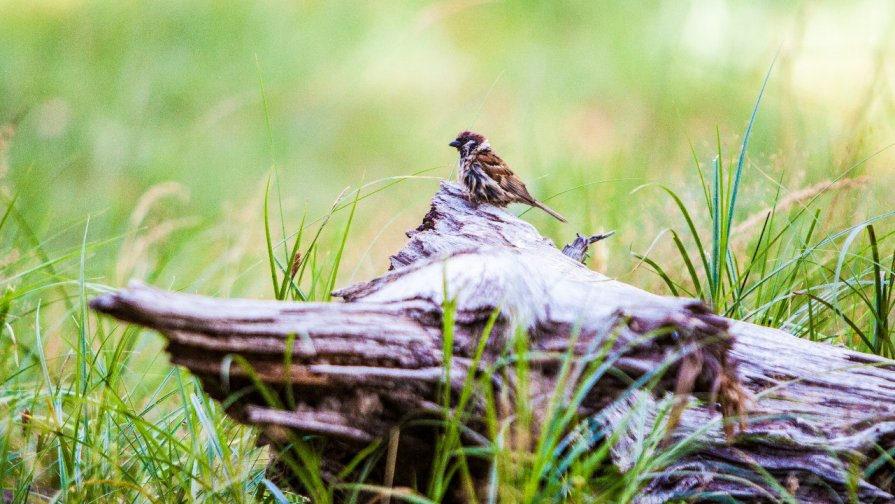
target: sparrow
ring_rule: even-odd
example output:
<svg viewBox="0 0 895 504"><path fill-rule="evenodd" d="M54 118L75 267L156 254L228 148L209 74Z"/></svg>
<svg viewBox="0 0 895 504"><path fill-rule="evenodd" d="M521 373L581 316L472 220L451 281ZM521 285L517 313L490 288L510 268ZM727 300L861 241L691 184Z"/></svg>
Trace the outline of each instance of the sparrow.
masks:
<svg viewBox="0 0 895 504"><path fill-rule="evenodd" d="M458 174L459 180L466 190L471 201L478 203L484 202L503 207L511 203L522 203L541 209L562 222L568 222L565 218L530 195L525 185L499 156L493 152L487 138L480 134L467 130L459 133L449 145L457 149L460 155Z"/></svg>

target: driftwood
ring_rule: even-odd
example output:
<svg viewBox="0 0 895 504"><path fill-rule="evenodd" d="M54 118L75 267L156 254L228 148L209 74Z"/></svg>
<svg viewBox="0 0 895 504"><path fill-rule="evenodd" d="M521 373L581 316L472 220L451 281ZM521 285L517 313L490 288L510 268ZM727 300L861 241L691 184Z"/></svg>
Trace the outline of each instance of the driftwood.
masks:
<svg viewBox="0 0 895 504"><path fill-rule="evenodd" d="M622 421L634 402L653 401L647 415L654 415L665 390L679 397L669 425L673 440L696 433L698 445L652 481L637 498L644 503L714 493L748 501L780 499L786 491L802 502L892 501L891 470L866 471L895 441L895 366L891 361L797 338L782 331L716 317L698 301L656 296L589 270L580 262L591 239L581 236L562 252L530 225L499 208L469 204L455 184L443 183L420 227L410 232L408 244L392 258L390 271L376 279L335 292L345 303L297 303L218 299L161 291L138 283L92 300L93 309L161 331L168 339L172 360L199 376L210 395L223 400L241 390L237 400L227 400L228 413L240 421L262 427L272 442L281 447L288 433L312 434L327 439L324 478L331 478L358 452L414 418L438 416L445 377L442 331L445 302L455 303L449 386L456 396L469 373L482 373L505 355L515 326L526 328L533 362L530 392L536 413L553 391L561 361L569 351L575 356L577 378L609 341L614 370L591 387L577 413L609 424ZM415 460L388 476L396 485L423 478L434 437L427 429L402 427L398 460ZM641 434L633 425L612 449L612 463L623 472L632 464L631 441ZM484 428L475 422L482 403L474 398L465 443L488 443ZM498 314L477 369L473 369L475 348L493 313ZM635 379L656 375L652 392L621 395ZM285 407L276 407L250 386L256 379L268 384ZM511 376L494 373L491 386L514 394ZM689 392L703 399L683 409Z"/></svg>

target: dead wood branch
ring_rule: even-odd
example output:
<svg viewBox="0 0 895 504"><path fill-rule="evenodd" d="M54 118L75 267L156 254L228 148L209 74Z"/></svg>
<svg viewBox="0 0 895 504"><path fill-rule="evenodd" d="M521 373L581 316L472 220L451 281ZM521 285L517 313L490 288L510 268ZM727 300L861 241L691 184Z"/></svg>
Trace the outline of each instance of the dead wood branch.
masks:
<svg viewBox="0 0 895 504"><path fill-rule="evenodd" d="M168 338L172 360L191 369L211 395L222 400L239 390L242 395L227 410L238 420L260 426L274 443L285 442L288 433L312 434L327 439L325 476L331 478L369 442L386 439L395 426L402 426L399 449L406 460L431 461L433 432L414 419L439 417L442 384L458 396L469 374L486 375L506 352L515 326L526 329L533 358L531 396L534 412L541 411L554 390L563 356L570 352L575 359L574 377L583 377L587 363L610 354L614 369L588 390L576 413L610 425L627 425L625 436L613 447L613 462L621 472L632 466L634 441L656 421L662 393L695 394L703 401L673 413L674 440L696 434L699 446L656 477L638 498L645 503L720 492L747 501L780 498L780 488L788 488L803 502L827 502L855 495L862 501L892 501L891 484L882 470L861 477L865 468L893 445L895 429L895 368L890 361L796 338L784 332L717 317L698 301L653 295L590 270L580 263L590 239L581 237L563 253L527 223L496 207L470 205L456 185L443 183L420 227L409 233L409 243L391 258L391 271L375 279L337 291L344 303L295 303L216 299L162 291L140 284L94 299L93 308L121 319L156 329ZM464 443L489 444L487 432L476 419L484 415L482 397L474 397ZM443 355L443 307L448 300L456 303L454 338L450 359ZM651 392L622 395L634 381L665 367ZM396 486L425 477L425 463L399 468L393 476ZM497 319L477 368L473 357L484 328L494 312ZM513 381L502 373L491 373L491 387L513 394ZM635 402L652 404L642 411L647 421L623 423ZM279 404L272 404L258 389L258 379L275 392ZM730 439L748 403L748 422L730 444Z"/></svg>

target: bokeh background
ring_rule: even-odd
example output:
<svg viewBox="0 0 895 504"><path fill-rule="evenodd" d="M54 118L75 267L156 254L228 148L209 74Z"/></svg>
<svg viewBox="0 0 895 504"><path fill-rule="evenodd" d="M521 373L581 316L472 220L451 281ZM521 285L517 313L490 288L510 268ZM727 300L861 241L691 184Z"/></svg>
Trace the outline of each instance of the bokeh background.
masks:
<svg viewBox="0 0 895 504"><path fill-rule="evenodd" d="M71 502L144 501L140 487L166 501L250 502L260 487L268 452L255 446L257 432L231 421L188 372L169 364L160 335L96 316L87 309L88 298L137 278L161 287L218 296L274 298L264 222L283 270L289 270L288 243L301 228L304 273L290 297L326 300L330 288L380 275L424 214L440 180L453 176L457 153L447 145L462 128L482 131L538 197L570 219L563 225L542 212L510 207L560 245L581 234L615 229L617 234L594 247L589 266L653 292L693 295L712 291L716 311L806 337L895 356L890 272L895 231L891 215L874 221L875 235L861 224L892 211L895 179L895 3L881 0L760 2L734 1L617 2L503 1L172 1L0 0L0 492L13 491L19 500L50 498ZM712 230L703 177L731 173L767 75L743 166L727 258L688 272L685 258L700 257L693 234L664 186L685 205L706 248L727 241ZM777 201L772 233L762 232L763 212ZM610 478L622 486L642 481L636 472ZM514 475L501 484L513 494ZM355 213L350 205L362 185Z"/></svg>
<svg viewBox="0 0 895 504"><path fill-rule="evenodd" d="M382 272L387 254L400 248L404 230L416 226L439 179L452 176L456 153L446 145L460 129L473 128L486 134L538 197L572 219L563 227L538 211L524 217L561 243L577 231L619 230L597 255L595 265L617 276L627 276L636 263L628 251L645 251L663 228L682 223L658 191L630 192L641 184L660 183L671 187L689 203L702 199L693 156L707 168L720 149L723 161L735 158L763 80L775 60L750 144L740 205L743 218L767 205L779 188L783 195L838 177L860 160L875 155L848 174L874 176L859 198L833 209L860 218L891 207L893 124L893 3L882 1L822 2L498 2L462 0L439 2L100 2L46 0L0 3L0 120L6 124L0 183L6 199L16 196L34 233L60 248L80 246L85 232L93 247L86 268L95 280L114 285L160 267L155 282L217 293L269 297L261 214L266 177L275 172L271 203L277 238L293 233L306 211L309 223L325 214L341 189L387 177L420 174L362 201L348 243L340 283ZM131 242L154 229L156 233L138 246Z"/></svg>

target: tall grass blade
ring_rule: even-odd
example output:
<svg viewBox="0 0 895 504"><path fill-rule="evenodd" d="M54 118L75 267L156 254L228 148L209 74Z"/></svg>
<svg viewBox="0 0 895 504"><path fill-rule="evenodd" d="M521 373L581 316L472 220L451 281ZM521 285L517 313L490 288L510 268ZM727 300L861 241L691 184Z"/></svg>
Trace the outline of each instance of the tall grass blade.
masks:
<svg viewBox="0 0 895 504"><path fill-rule="evenodd" d="M711 267L709 279L709 283L711 298L711 302L713 306L718 306L720 301L720 280L723 275L722 270L722 230L720 217L722 213L721 204L722 199L721 195L722 187L722 167L720 159L720 135L719 137L719 152L717 157L713 160L714 174L712 196L712 240Z"/></svg>
<svg viewBox="0 0 895 504"><path fill-rule="evenodd" d="M361 192L358 188L356 192L349 214L334 261L327 287L323 297L324 302L330 300L335 286L342 257L348 238L349 234L355 215Z"/></svg>
<svg viewBox="0 0 895 504"><path fill-rule="evenodd" d="M279 295L280 290L278 288L279 284L277 272L276 261L274 254L273 245L270 228L269 215L269 194L272 172L267 179L264 197L263 216L263 220L268 258L272 284L275 295ZM283 299L279 297L277 299Z"/></svg>
<svg viewBox="0 0 895 504"><path fill-rule="evenodd" d="M665 283L669 289L672 296L679 296L677 285L661 267L658 263L646 256L636 253L632 253L633 256L650 266L650 267Z"/></svg>
<svg viewBox="0 0 895 504"><path fill-rule="evenodd" d="M735 211L737 197L748 144L760 104L774 66L777 58L776 54L774 59L769 67L753 109L743 140L734 176L732 189L730 193L730 203L728 208L727 225L727 230L731 229Z"/></svg>

